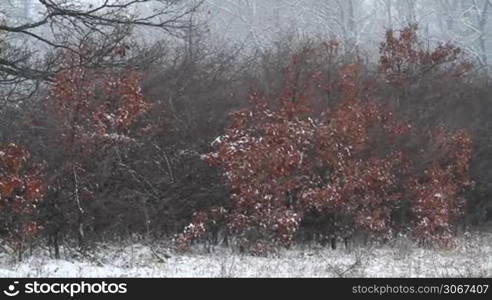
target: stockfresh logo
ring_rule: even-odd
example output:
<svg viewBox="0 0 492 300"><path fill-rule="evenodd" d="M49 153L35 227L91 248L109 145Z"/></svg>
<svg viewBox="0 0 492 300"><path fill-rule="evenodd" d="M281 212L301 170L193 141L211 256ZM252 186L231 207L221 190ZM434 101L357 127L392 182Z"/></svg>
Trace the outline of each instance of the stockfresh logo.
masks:
<svg viewBox="0 0 492 300"><path fill-rule="evenodd" d="M3 291L4 294L10 297L12 297L16 296L21 292L17 289L17 285L20 283L18 281L14 281L14 283L9 285L6 290Z"/></svg>
<svg viewBox="0 0 492 300"><path fill-rule="evenodd" d="M15 281L11 284L3 292L6 296L13 297L17 296L22 292L27 295L31 294L62 295L68 295L73 298L75 295L98 294L127 294L127 283L107 283L106 281L91 283L82 281L80 282L65 283L57 282L51 283L35 281L26 283L23 286L19 284L19 281Z"/></svg>

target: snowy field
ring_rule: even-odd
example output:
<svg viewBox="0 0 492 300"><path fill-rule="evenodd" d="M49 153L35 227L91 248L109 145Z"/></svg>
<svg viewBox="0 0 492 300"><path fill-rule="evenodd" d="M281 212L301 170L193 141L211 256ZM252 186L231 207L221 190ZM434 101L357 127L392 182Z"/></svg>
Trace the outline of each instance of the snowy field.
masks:
<svg viewBox="0 0 492 300"><path fill-rule="evenodd" d="M176 254L163 244L146 245L141 243L127 243L127 245L102 244L89 254L82 255L64 248L62 252L63 260L52 259L46 249L37 249L21 263L16 263L10 254L4 252L0 253L0 277L221 277L440 277L492 277L492 233L482 233L461 236L457 241L456 245L447 249L435 250L417 247L406 239L402 238L390 245L360 247L350 250L344 249L332 250L318 246L299 246L294 249L281 251L269 257L257 257L237 253L229 249L218 248L212 253L205 253L202 247L198 247L188 254Z"/></svg>

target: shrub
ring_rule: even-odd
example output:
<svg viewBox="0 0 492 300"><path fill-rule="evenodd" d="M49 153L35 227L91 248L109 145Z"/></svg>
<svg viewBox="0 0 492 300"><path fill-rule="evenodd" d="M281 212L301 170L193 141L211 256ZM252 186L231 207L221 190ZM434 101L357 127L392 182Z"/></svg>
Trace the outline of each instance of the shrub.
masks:
<svg viewBox="0 0 492 300"><path fill-rule="evenodd" d="M448 242L452 236L452 224L464 215L465 201L463 197L463 188L471 184L469 176L469 163L471 159L472 140L467 132L453 133L439 126L432 133L433 145L440 154L440 158L434 160L422 174L411 179L409 186L414 199L412 209L415 217L412 229L414 234L421 242L442 243Z"/></svg>
<svg viewBox="0 0 492 300"><path fill-rule="evenodd" d="M299 79L301 64L295 55L291 64L286 70L285 81L277 96L255 93L250 97L252 107L233 113L231 126L213 143L215 151L203 156L206 161L222 170L226 184L230 189L233 206L226 214L229 231L245 241L251 250L268 249L270 245L290 245L306 217L314 212L324 215L337 231L362 231L374 237L389 238L394 233L397 215L408 215L413 234L418 240L447 241L452 230L452 223L463 213L463 201L460 197L464 187L468 184L468 165L471 153L471 139L467 133L454 133L442 127L432 130L431 138L424 138L428 144L439 149L440 153L426 162L401 140L414 135L425 137L427 133L407 120L398 120L385 101L378 101L377 89L385 85L401 84L409 79L399 77L397 81L389 80L379 81L379 74L363 79L363 63L346 64L338 68L337 76L327 76L321 72L313 72L302 85ZM428 63L425 52L416 52L407 45L401 47L394 41L383 47L380 72L390 72L392 63L405 61L417 65ZM193 239L206 233L211 219L204 213L199 213L194 221L178 240L182 249L188 247ZM402 39L414 42L415 28L403 30ZM323 97L335 98L319 112ZM430 59L434 62L453 61L432 54ZM427 170L422 173L416 164L424 164ZM320 51L311 51L316 56Z"/></svg>
<svg viewBox="0 0 492 300"><path fill-rule="evenodd" d="M111 216L102 214L108 206L112 206L111 199L104 199L111 185L120 184L113 188L123 187L117 176L124 172L120 170L126 167L126 154L139 143L137 137L145 135L143 127L136 126L137 121L151 107L144 99L140 85L141 77L138 72L130 70L104 69L97 70L80 67L66 70L56 75L46 103L47 111L52 117L52 131L46 140L52 143L51 148L56 146L60 149L56 160L51 160L50 196L45 210L49 233L56 236L61 231L73 230L77 234L81 247L88 232ZM129 179L125 177L121 177L122 181Z"/></svg>
<svg viewBox="0 0 492 300"><path fill-rule="evenodd" d="M21 147L15 144L9 144L0 147L0 198L1 220L1 231L6 234L18 253L19 260L21 260L23 251L26 244L37 234L40 227L38 219L39 206L44 197L46 186L41 171L41 166L33 164L29 162L30 156L28 152Z"/></svg>

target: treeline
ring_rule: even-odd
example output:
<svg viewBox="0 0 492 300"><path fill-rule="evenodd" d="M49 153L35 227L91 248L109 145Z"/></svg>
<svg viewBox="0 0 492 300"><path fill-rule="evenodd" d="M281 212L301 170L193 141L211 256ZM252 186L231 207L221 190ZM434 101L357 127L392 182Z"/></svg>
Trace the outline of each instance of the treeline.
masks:
<svg viewBox="0 0 492 300"><path fill-rule="evenodd" d="M176 237L178 248L186 249L193 241L223 235L235 238L242 247L257 252L307 239L329 241L361 233L375 239L387 240L399 233L408 233L423 244L447 243L456 231L457 225L479 226L492 218L492 85L488 76L477 70L460 49L451 45L434 45L419 40L414 25L399 31L390 31L382 39L379 58L365 57L362 51L346 54L343 45L335 41L280 39L270 50L244 54L239 47L205 46L197 35L181 46L159 44L147 48L115 47L103 55L88 42L80 52L56 50L64 66L37 93L2 107L0 135L0 234L20 256L30 244L46 243L58 257L61 245L75 242L82 250L104 239L125 238L135 234L154 239ZM111 63L129 60L128 51L138 52L129 64ZM98 64L93 63L96 53L100 59Z"/></svg>

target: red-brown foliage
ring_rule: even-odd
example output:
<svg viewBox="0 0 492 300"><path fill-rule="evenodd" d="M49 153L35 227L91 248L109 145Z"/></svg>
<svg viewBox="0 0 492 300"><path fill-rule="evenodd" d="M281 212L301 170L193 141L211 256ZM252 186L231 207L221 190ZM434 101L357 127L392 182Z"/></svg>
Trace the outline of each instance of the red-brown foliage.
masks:
<svg viewBox="0 0 492 300"><path fill-rule="evenodd" d="M28 152L21 147L15 144L10 144L0 147L0 208L2 216L2 231L6 232L20 252L23 246L26 241L34 236L39 230L37 219L38 208L44 196L46 187L41 172L41 167L38 165L33 165L29 163L30 156Z"/></svg>
<svg viewBox="0 0 492 300"><path fill-rule="evenodd" d="M424 136L428 133L413 128L410 120L396 120L391 110L376 103L375 87L387 84L403 86L409 79L403 69L410 65L421 66L454 61L460 50L450 46L441 46L432 52L419 50L415 28L411 27L402 31L398 40L389 32L381 49L380 73L385 75L385 82L378 82L378 77L368 80L360 79L360 64L348 64L339 68L337 78L325 78L321 72L316 72L303 84L298 84L298 67L296 57L288 69L282 91L276 97L253 94L251 108L234 113L231 126L214 143L215 151L203 156L207 162L222 169L234 205L227 215L228 226L231 232L250 241L251 249L262 248L267 250L269 244L290 245L305 216L313 211L346 219L352 230L362 231L374 236L390 236L394 227L393 214L410 198L412 230L418 240L444 241L449 238L453 223L462 212L463 204L461 192L468 183L468 165L471 153L471 138L465 133L454 133L444 128L434 129L429 143L441 152L427 164L427 171L419 175L404 145L396 143L403 137L415 134ZM206 234L208 223L212 220L207 213L198 213L194 221L179 238L180 246L185 249L194 238ZM321 114L317 110L316 87L320 87L329 95L337 95L337 100ZM379 143L390 145L383 151L374 145Z"/></svg>
<svg viewBox="0 0 492 300"><path fill-rule="evenodd" d="M425 242L447 243L452 236L452 224L464 214L465 200L462 195L463 187L470 185L469 170L469 164L471 157L472 140L469 134L465 132L453 133L439 126L431 134L433 145L440 154L439 158L435 159L424 173L411 179L409 186L414 198L412 207L415 218L412 228L414 235Z"/></svg>
<svg viewBox="0 0 492 300"><path fill-rule="evenodd" d="M66 145L71 146L75 143L92 143L105 140L122 141L128 140L132 123L141 115L148 110L149 106L145 101L141 91L140 83L141 79L137 72L120 73L114 74L110 72L105 73L83 68L76 68L60 72L55 78L55 82L51 90L50 100L55 112L65 130Z"/></svg>
<svg viewBox="0 0 492 300"><path fill-rule="evenodd" d="M418 25L413 25L403 29L398 32L391 30L387 31L385 39L380 46L379 70L384 76L387 83L399 88L402 88L411 83L413 79L424 76L429 73L438 78L444 76L459 76L470 69L471 65L464 60L462 55L463 53L461 49L451 44L440 44L434 49L425 48L421 45L417 35ZM446 65L446 69L441 67Z"/></svg>
<svg viewBox="0 0 492 300"><path fill-rule="evenodd" d="M53 115L54 139L58 145L60 159L51 166L54 170L49 182L53 192L51 206L58 209L57 215L64 217L52 222L52 231L56 232L67 223L78 232L79 244L83 244L85 228L89 226L97 214L98 198L97 192L101 190L100 186L112 178L125 158L130 149L137 144L138 135L133 131L137 129L136 122L150 107L143 97L140 84L142 78L138 72L129 70L100 69L98 70L80 67L62 71L55 77L47 103L48 111Z"/></svg>

